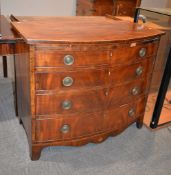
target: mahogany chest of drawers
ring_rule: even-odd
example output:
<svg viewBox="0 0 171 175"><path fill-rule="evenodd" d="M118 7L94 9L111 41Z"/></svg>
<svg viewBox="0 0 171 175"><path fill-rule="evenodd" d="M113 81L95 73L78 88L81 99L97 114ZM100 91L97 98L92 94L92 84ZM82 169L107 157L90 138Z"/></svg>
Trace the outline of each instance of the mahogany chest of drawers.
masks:
<svg viewBox="0 0 171 175"><path fill-rule="evenodd" d="M77 16L103 16L107 14L111 15L122 16L129 16L133 17L135 12L135 8L140 6L141 2L141 0L77 0L77 7L76 12Z"/></svg>
<svg viewBox="0 0 171 175"><path fill-rule="evenodd" d="M143 117L156 55L160 38L163 33L156 30L149 29L144 26L124 21L117 21L104 17L45 17L43 18L35 17L30 20L26 20L19 22L13 22L14 29L23 37L23 41L16 43L16 64L18 107L19 116L23 124L27 134L30 147L30 151L32 160L39 159L42 148L49 146L66 145L79 146L90 142L97 143L104 141L107 137L117 135L127 128L131 124L136 122L138 128L142 128Z"/></svg>

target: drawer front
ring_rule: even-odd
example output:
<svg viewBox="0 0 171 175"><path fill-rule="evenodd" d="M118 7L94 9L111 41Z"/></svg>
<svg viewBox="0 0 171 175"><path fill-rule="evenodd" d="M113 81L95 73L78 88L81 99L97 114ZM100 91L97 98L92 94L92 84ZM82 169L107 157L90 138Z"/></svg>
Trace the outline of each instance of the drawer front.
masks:
<svg viewBox="0 0 171 175"><path fill-rule="evenodd" d="M102 124L101 117L102 116L104 115L101 113L97 113L93 114L92 113L88 114L71 116L66 116L62 118L49 119L43 120L35 120L36 124L36 141L40 142L58 140L65 140L73 138L77 138L85 136L92 135L95 133L99 132L102 128Z"/></svg>
<svg viewBox="0 0 171 175"><path fill-rule="evenodd" d="M79 52L64 52L60 51L48 50L44 49L46 50L37 50L36 53L36 63L35 63L37 67L64 67L69 68L81 66L106 65L110 64L109 63L109 56L108 51L91 51L85 52L87 51Z"/></svg>
<svg viewBox="0 0 171 175"><path fill-rule="evenodd" d="M145 109L146 99L144 95L143 97L139 98L139 99L132 103L126 104L121 106L107 111L104 118L103 123L103 129L106 130L113 129L111 128L116 128L116 124L117 125L117 129L123 129L123 127L126 127L136 121L139 117L144 115Z"/></svg>
<svg viewBox="0 0 171 175"><path fill-rule="evenodd" d="M77 88L77 89L84 88L90 88L100 86L105 86L107 83L108 74L109 70L107 69L83 69L80 71L74 71L62 72L44 73L37 73L36 76L36 90L53 90ZM70 83L67 84L67 80L70 80Z"/></svg>
<svg viewBox="0 0 171 175"><path fill-rule="evenodd" d="M132 101L137 99L144 94L148 93L149 81L146 79L143 80L137 80L133 82L125 84L124 86L117 86L109 89L108 94L109 97L108 102L108 108L110 109L119 104L121 105L122 104L128 103Z"/></svg>
<svg viewBox="0 0 171 175"><path fill-rule="evenodd" d="M106 100L106 90L104 89L100 89L100 90L80 91L64 91L55 95L36 95L36 114L40 115L49 114L66 114L80 112L89 111L93 111L102 110L105 108Z"/></svg>
<svg viewBox="0 0 171 175"><path fill-rule="evenodd" d="M36 95L36 114L38 115L53 114L67 114L71 113L92 111L104 110L108 107L109 109L118 104L124 104L136 99L141 95L142 95L148 92L149 82L146 78L141 80L137 80L127 84L119 86L103 89L98 90L80 91L62 91L57 94L58 95L51 94L43 95Z"/></svg>
<svg viewBox="0 0 171 175"><path fill-rule="evenodd" d="M153 56L157 53L158 45L158 41L156 42L145 44L140 44L134 47L132 47L127 45L128 46L121 46L118 48L114 49L112 54L111 61L111 65L116 66L116 65L131 64L140 61L142 61L144 58ZM135 44L133 43L132 43L132 46Z"/></svg>
<svg viewBox="0 0 171 175"><path fill-rule="evenodd" d="M101 112L78 115L66 115L62 117L56 118L52 118L37 120L33 121L35 122L36 130L36 142L43 142L59 140L63 140L74 139L88 136L102 132L112 130L121 130L123 129L129 124L136 121L137 117L138 117L144 113L145 100L143 99L139 100L135 103L129 104L124 105L110 111L105 112Z"/></svg>
<svg viewBox="0 0 171 175"><path fill-rule="evenodd" d="M55 90L77 88L77 89L84 88L91 88L96 87L107 86L111 81L111 85L114 86L127 83L127 82L146 77L152 72L153 64L153 58L149 58L151 59L145 59L139 63L136 63L132 65L122 67L106 69L83 69L79 71L56 72L46 73L36 73L36 90ZM68 84L65 84L65 79L66 81L68 76L69 77L71 82L68 87Z"/></svg>
<svg viewBox="0 0 171 175"><path fill-rule="evenodd" d="M138 63L136 63L132 65L124 66L116 68L111 68L110 71L109 76L110 74L109 82L110 82L112 86L116 86L116 85L128 83L128 82L140 79L149 77L151 74L153 69L153 65L154 59L152 58L148 58L150 59L145 59L142 61Z"/></svg>

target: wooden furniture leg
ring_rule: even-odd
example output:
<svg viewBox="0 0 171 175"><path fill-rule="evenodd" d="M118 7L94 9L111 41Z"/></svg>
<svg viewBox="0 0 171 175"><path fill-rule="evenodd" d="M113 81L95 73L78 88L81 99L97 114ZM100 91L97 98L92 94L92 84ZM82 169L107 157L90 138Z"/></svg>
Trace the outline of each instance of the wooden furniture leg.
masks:
<svg viewBox="0 0 171 175"><path fill-rule="evenodd" d="M18 101L17 101L17 78L16 78L16 60L15 60L15 54L14 54L14 89L16 89L14 90L15 92L14 92L14 104L15 104L15 112L17 117L18 116ZM15 46L14 46L15 47ZM15 53L15 52L14 53ZM20 122L21 123L21 122Z"/></svg>
<svg viewBox="0 0 171 175"><path fill-rule="evenodd" d="M32 146L30 153L31 154L30 158L31 156L31 160L35 161L33 160L39 160L41 153L41 152L43 148L42 146Z"/></svg>
<svg viewBox="0 0 171 175"><path fill-rule="evenodd" d="M143 117L140 117L136 122L136 126L139 130L140 129L143 127Z"/></svg>

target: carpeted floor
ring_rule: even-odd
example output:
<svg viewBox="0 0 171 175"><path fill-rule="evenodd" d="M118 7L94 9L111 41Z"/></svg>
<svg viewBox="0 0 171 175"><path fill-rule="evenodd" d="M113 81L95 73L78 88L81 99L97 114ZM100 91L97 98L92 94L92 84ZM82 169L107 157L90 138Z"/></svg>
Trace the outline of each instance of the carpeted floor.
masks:
<svg viewBox="0 0 171 175"><path fill-rule="evenodd" d="M133 125L120 135L116 137L107 139L105 142L97 145L93 144L89 144L85 146L74 148L76 147L50 147L43 150L41 157L39 161L31 161L29 157L27 139L23 127L18 122L18 120L15 116L12 95L13 97L11 82L7 79L0 79L0 175L126 175L124 174L133 175L171 175L171 131L168 127L155 132L151 132L144 127L140 131Z"/></svg>

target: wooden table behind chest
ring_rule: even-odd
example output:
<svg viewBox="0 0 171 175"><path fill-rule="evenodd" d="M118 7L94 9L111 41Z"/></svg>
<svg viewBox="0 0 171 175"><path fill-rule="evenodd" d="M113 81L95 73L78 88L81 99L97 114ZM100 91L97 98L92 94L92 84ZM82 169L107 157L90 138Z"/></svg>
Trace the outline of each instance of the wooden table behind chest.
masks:
<svg viewBox="0 0 171 175"><path fill-rule="evenodd" d="M73 35L73 31L66 26L62 31L65 35L51 36L49 33L49 41L45 38L46 34L40 37L44 40L33 39L16 44L16 56L18 97L19 115L27 133L30 144L31 154L32 159L35 160L40 157L41 149L47 146L58 145L66 145L79 146L90 142L97 143L104 141L109 136L117 135L131 124L136 122L138 128L141 128L154 63L160 37L160 32L151 33L146 36L154 36L137 40L116 42L114 39L110 42L106 42L109 33L96 30L96 37L81 25L78 25L81 27L76 29L77 33ZM103 26L108 28L113 20L100 17L94 17L87 21L85 18L76 17L72 19L62 18L58 20L58 25L61 26L60 22L68 25L75 20L82 21L87 26L91 26L96 21L98 26L101 22L105 22ZM17 30L23 33L22 22L13 24ZM97 38L103 33L103 41L97 43ZM24 31L31 24L23 21ZM78 42L83 37L79 34L84 30L84 42ZM31 30L32 38L37 37L36 26L33 34ZM39 23L33 22L32 26L41 25L40 20ZM70 43L66 43L65 38L70 38ZM125 29L121 21L119 28ZM65 41L60 44L60 37ZM46 22L43 22L42 26L38 27L46 26ZM126 38L122 34L119 39ZM53 24L48 22L48 26ZM115 39L117 36L112 35ZM114 21L115 28L117 26ZM50 29L55 30L51 26ZM99 27L93 26L96 29ZM92 23L88 25L85 23ZM141 34L137 33L137 36Z"/></svg>
<svg viewBox="0 0 171 175"><path fill-rule="evenodd" d="M140 6L141 2L141 0L77 0L77 7L76 12L77 16L103 16L107 14L121 16L129 16L133 17L135 12L135 8Z"/></svg>

